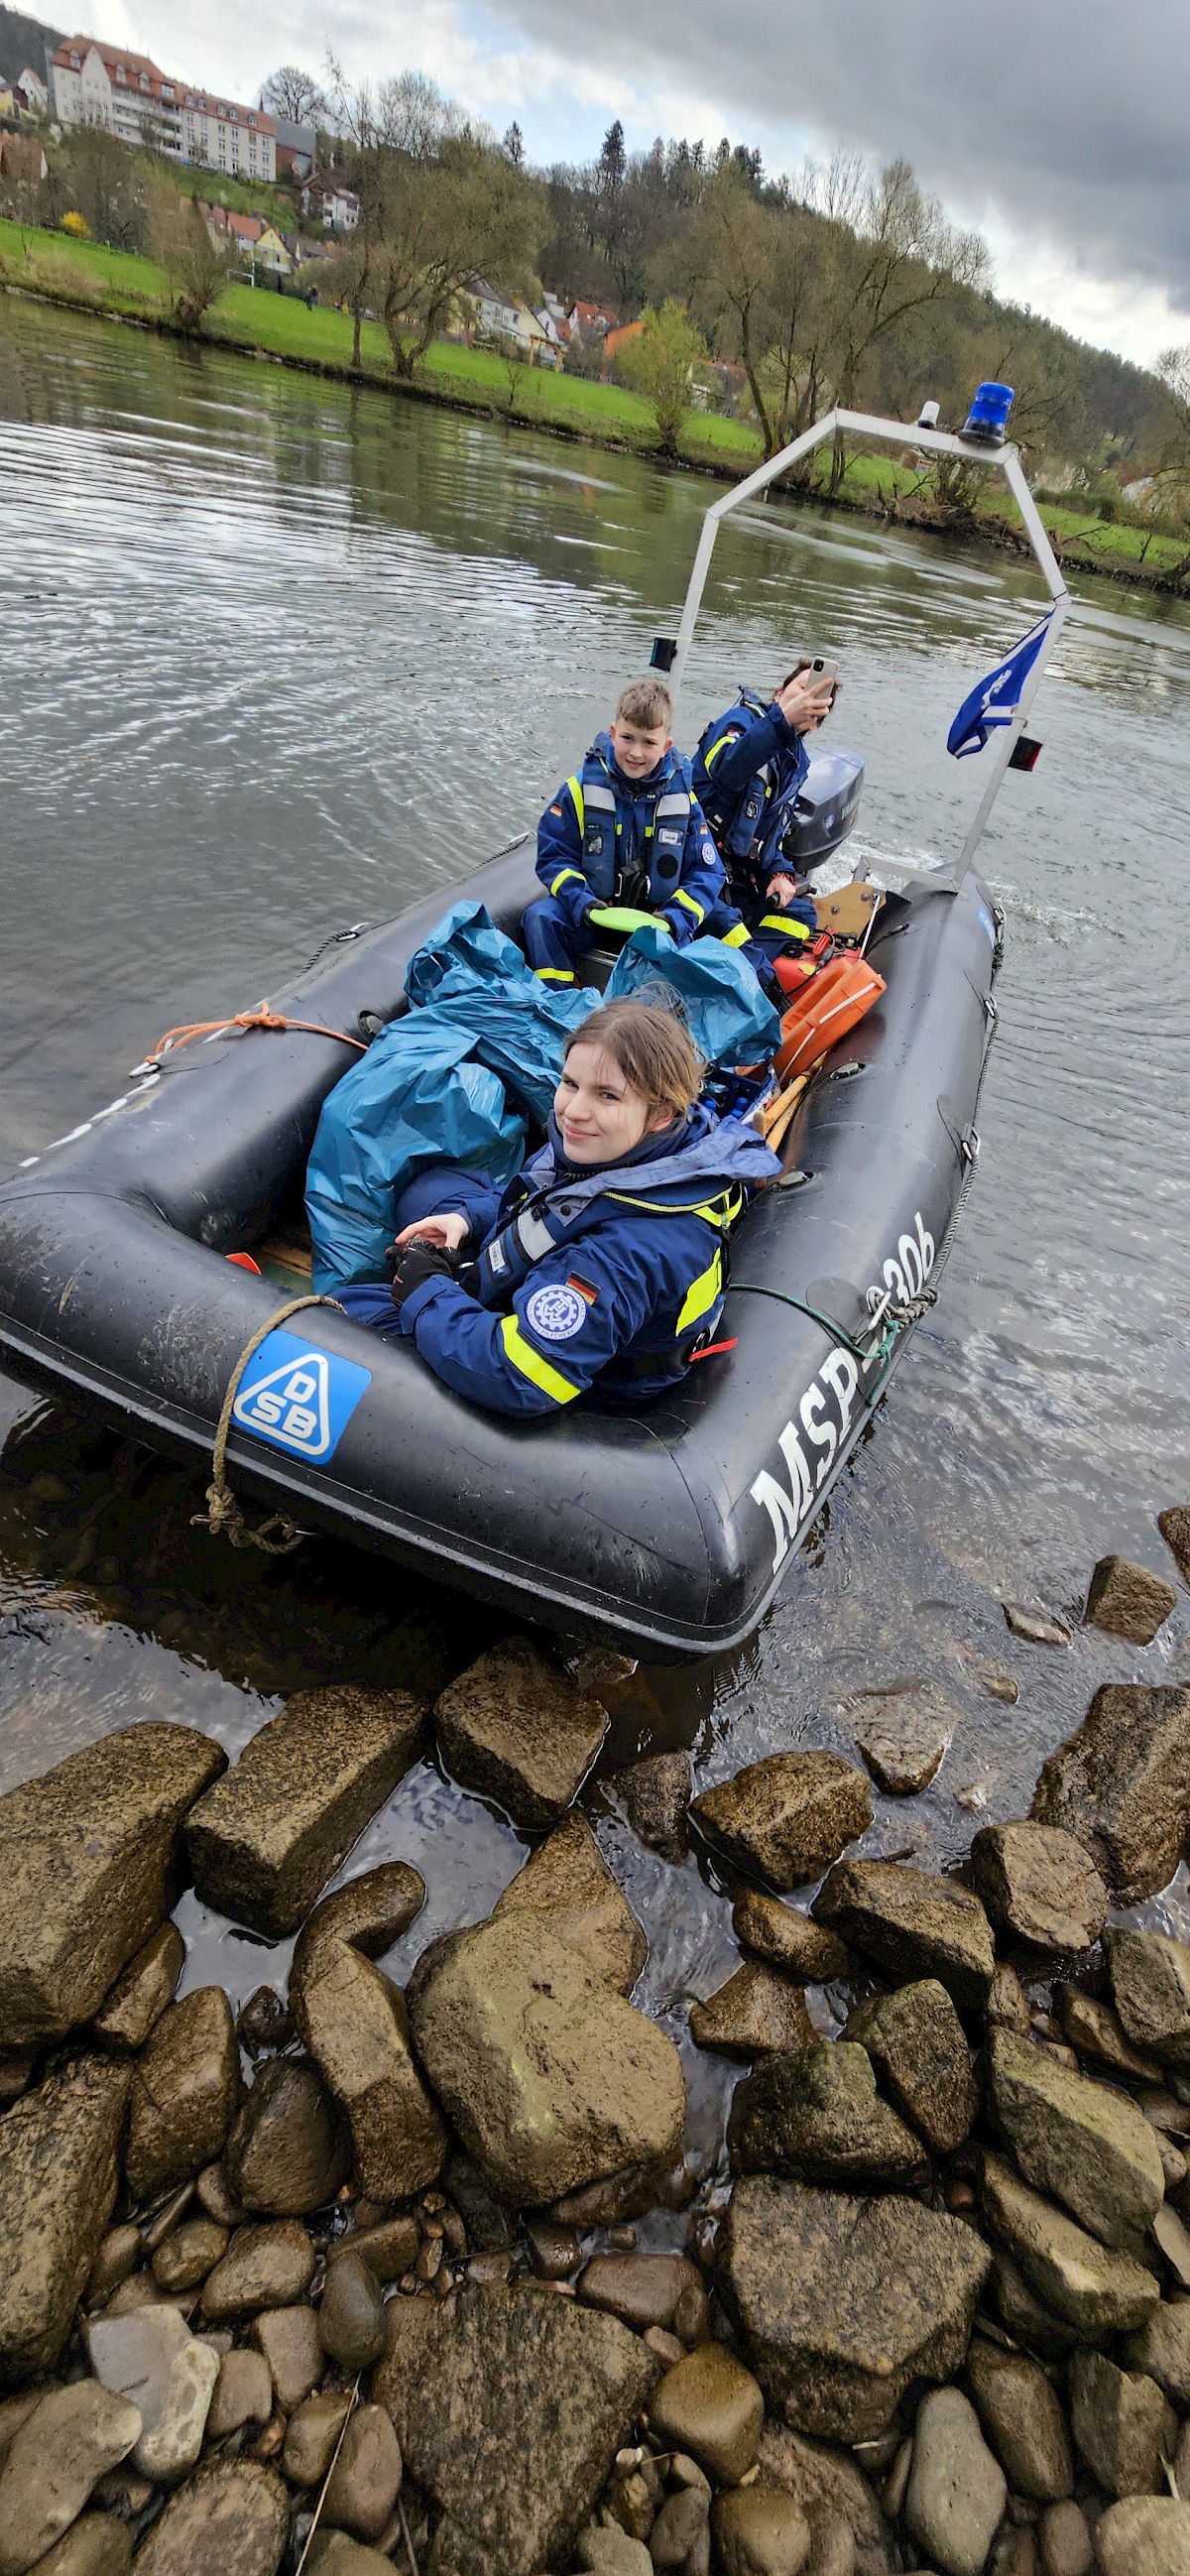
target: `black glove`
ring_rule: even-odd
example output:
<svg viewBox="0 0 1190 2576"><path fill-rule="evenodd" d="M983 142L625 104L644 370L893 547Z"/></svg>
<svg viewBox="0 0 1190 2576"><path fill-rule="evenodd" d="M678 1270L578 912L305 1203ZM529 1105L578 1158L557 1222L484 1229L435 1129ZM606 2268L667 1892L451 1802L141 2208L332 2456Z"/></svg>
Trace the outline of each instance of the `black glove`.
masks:
<svg viewBox="0 0 1190 2576"><path fill-rule="evenodd" d="M757 970L758 979L763 994L781 1016L789 1006L789 997L771 965L765 965Z"/></svg>
<svg viewBox="0 0 1190 2576"><path fill-rule="evenodd" d="M408 1295L427 1280L439 1276L451 1278L455 1275L457 1256L427 1240L415 1238L405 1250L390 1288L393 1305L399 1310Z"/></svg>

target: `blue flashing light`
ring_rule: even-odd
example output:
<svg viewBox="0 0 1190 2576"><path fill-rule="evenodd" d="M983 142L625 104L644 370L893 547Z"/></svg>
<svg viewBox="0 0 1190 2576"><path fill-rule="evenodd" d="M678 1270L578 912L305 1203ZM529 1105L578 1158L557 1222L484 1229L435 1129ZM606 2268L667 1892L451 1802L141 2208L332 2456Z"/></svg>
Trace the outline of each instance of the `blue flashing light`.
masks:
<svg viewBox="0 0 1190 2576"><path fill-rule="evenodd" d="M985 381L979 385L974 396L962 435L966 438L990 445L998 445L1004 442L1008 417L1015 395L1015 389L996 381Z"/></svg>

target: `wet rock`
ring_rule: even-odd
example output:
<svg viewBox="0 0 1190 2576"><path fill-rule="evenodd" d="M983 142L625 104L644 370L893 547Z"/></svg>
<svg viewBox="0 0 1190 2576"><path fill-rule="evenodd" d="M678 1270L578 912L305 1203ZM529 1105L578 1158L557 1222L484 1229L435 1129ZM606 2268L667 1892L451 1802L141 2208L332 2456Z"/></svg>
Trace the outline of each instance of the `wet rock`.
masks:
<svg viewBox="0 0 1190 2576"><path fill-rule="evenodd" d="M793 1980L803 1984L845 1979L850 1974L851 1960L843 1943L833 1934L815 1924L809 1915L769 1894L749 1889L735 1901L732 1912L732 1927L739 1944Z"/></svg>
<svg viewBox="0 0 1190 2576"><path fill-rule="evenodd" d="M1070 2323L1086 2341L1093 2343L1115 2333L1139 2326L1157 2303L1158 2285L1151 2273L1128 2255L1110 2251L1048 2200L1029 2188L1003 2159L990 2153L983 2160L982 2206L990 2227L1007 2246L1045 2306Z"/></svg>
<svg viewBox="0 0 1190 2576"><path fill-rule="evenodd" d="M935 1778L952 1740L958 1718L928 1684L912 1691L860 1693L843 1710L867 1767L880 1788L894 1797L918 1794Z"/></svg>
<svg viewBox="0 0 1190 2576"><path fill-rule="evenodd" d="M301 2035L348 2119L356 2174L368 2195L384 2204L428 2187L438 2177L447 2152L447 2133L411 2056L407 2007L401 1991L356 1947L323 1937L295 1962L290 1985L291 2008Z"/></svg>
<svg viewBox="0 0 1190 2576"><path fill-rule="evenodd" d="M556 1824L573 1802L600 1749L608 1724L607 1711L594 1693L574 1683L553 1660L526 1639L510 1638L482 1656L442 1693L433 1709L439 1744L450 1771L464 1784L500 1801L517 1823L538 1828Z"/></svg>
<svg viewBox="0 0 1190 2576"><path fill-rule="evenodd" d="M197 2196L203 2209L216 2223L231 2229L241 2223L244 2213L229 2190L222 2163L214 2163L200 2171L196 2185Z"/></svg>
<svg viewBox="0 0 1190 2576"><path fill-rule="evenodd" d="M1167 2498L1135 2497L1112 2504L1096 2525L1095 2542L1097 2562L1102 2576L1185 2576L1190 2564L1190 2505Z"/></svg>
<svg viewBox="0 0 1190 2576"><path fill-rule="evenodd" d="M774 1754L744 1768L731 1779L707 1790L693 1801L690 1812L710 1841L735 1865L761 1873L777 1888L788 1889L813 1881L872 1822L871 1792L863 1773L834 1754L815 1752Z"/></svg>
<svg viewBox="0 0 1190 2576"><path fill-rule="evenodd" d="M371 2404L359 2407L350 2418L327 2489L324 2511L325 2520L365 2541L378 2541L389 2523L402 2481L402 2457L391 2418L381 2405Z"/></svg>
<svg viewBox="0 0 1190 2576"><path fill-rule="evenodd" d="M230 2188L243 2209L285 2216L299 2216L332 2201L350 2171L350 2157L342 2126L334 2105L314 2066L299 2060L279 2057L263 2068L250 2089L228 2139L224 2161Z"/></svg>
<svg viewBox="0 0 1190 2576"><path fill-rule="evenodd" d="M314 2274L314 2250L306 2230L294 2219L245 2225L235 2232L227 2253L208 2277L202 2291L201 2314L209 2324L232 2323L266 2308L286 2308L302 2297Z"/></svg>
<svg viewBox="0 0 1190 2576"><path fill-rule="evenodd" d="M815 1917L895 1977L936 1977L960 2005L978 2006L987 1999L995 1963L991 1928L980 1900L957 1884L899 1864L876 1862L840 1862L829 1874L811 1909Z"/></svg>
<svg viewBox="0 0 1190 2576"><path fill-rule="evenodd" d="M172 2003L185 1958L184 1942L174 1923L168 1921L160 1925L122 1971L93 2021L94 2033L111 2045L135 2052L141 2049L164 2011Z"/></svg>
<svg viewBox="0 0 1190 2576"><path fill-rule="evenodd" d="M983 2440L975 2410L959 2390L949 2386L926 2395L916 2417L912 2465L903 2513L911 2533L946 2576L980 2576L1008 2494L1002 2470Z"/></svg>
<svg viewBox="0 0 1190 2576"><path fill-rule="evenodd" d="M851 2531L841 2517L834 2514L818 2518L811 2526L811 2541L810 2556L806 2564L806 2576L855 2576L856 2566L855 2544Z"/></svg>
<svg viewBox="0 0 1190 2576"><path fill-rule="evenodd" d="M524 1910L538 1916L543 1935L565 1940L582 1954L591 1973L627 1997L648 1960L648 1945L644 1932L602 1855L587 1818L577 1811L568 1815L514 1877L493 1908L493 1919Z"/></svg>
<svg viewBox="0 0 1190 2576"><path fill-rule="evenodd" d="M277 1939L295 1931L368 1822L392 1792L419 1750L424 1718L423 1705L407 1693L378 1691L349 1683L299 1693L251 1739L234 1768L199 1801L187 1820L186 1837L198 1895L205 1902Z"/></svg>
<svg viewBox="0 0 1190 2576"><path fill-rule="evenodd" d="M189 2176L220 2154L238 2105L242 2085L230 2004L221 1986L198 1987L162 2016L134 2070L125 2164L129 2186L136 2199L148 2199Z"/></svg>
<svg viewBox="0 0 1190 2576"><path fill-rule="evenodd" d="M617 2527L602 2527L591 2524L578 2535L577 2551L580 2568L593 2576L651 2576L652 2562L649 2551Z"/></svg>
<svg viewBox="0 0 1190 2576"><path fill-rule="evenodd" d="M644 2531L649 2543L649 2555L654 2569L682 2569L691 2551L707 2534L711 2491L704 2483L697 2487L683 2487L667 2497L654 2519L651 2502L646 2505L648 2520Z"/></svg>
<svg viewBox="0 0 1190 2576"><path fill-rule="evenodd" d="M585 2267L579 2285L580 2296L590 2305L616 2316L639 2331L649 2326L670 2327L683 2295L702 2294L701 2277L695 2266L680 2254L632 2254L597 2254Z"/></svg>
<svg viewBox="0 0 1190 2576"><path fill-rule="evenodd" d="M118 2181L117 2152L130 2080L126 2065L92 2056L66 2066L23 2097L5 2114L0 2162L0 2243L6 2249L0 2271L0 2384L24 2380L52 2368L60 2355L113 2209Z"/></svg>
<svg viewBox="0 0 1190 2576"><path fill-rule="evenodd" d="M0 1797L0 2046L14 2048L39 2039L58 2039L99 2011L116 1977L159 1925L173 1897L172 1874L179 1827L188 1808L227 1763L221 1748L190 1728L155 1722L128 1727L76 1752L42 1776Z"/></svg>
<svg viewBox="0 0 1190 2576"><path fill-rule="evenodd" d="M1038 2533L1045 2576L1089 2576L1092 2564L1092 2542L1086 2519L1080 2506L1071 2499L1049 2507L1040 2520Z"/></svg>
<svg viewBox="0 0 1190 2576"><path fill-rule="evenodd" d="M764 2397L756 2378L721 2344L710 2341L678 2362L663 2378L652 2399L648 2416L654 2437L691 2456L716 2483L735 2484L755 2465L764 2412Z"/></svg>
<svg viewBox="0 0 1190 2576"><path fill-rule="evenodd" d="M357 2252L346 2250L337 2253L329 2264L319 2315L319 2332L327 2354L349 2372L360 2371L378 2359L385 2346L385 2309L376 2275Z"/></svg>
<svg viewBox="0 0 1190 2576"><path fill-rule="evenodd" d="M1069 2496L1073 2489L1073 2469L1064 2415L1050 2380L1039 2364L1022 2354L1008 2352L976 2335L967 2357L967 2382L985 2432L1015 2492L1049 2503Z"/></svg>
<svg viewBox="0 0 1190 2576"><path fill-rule="evenodd" d="M1190 2412L1190 2298L1182 2297L1162 2302L1154 2308L1144 2325L1128 2340L1124 2357L1130 2370L1140 2373L1154 2381L1183 2416Z"/></svg>
<svg viewBox="0 0 1190 2576"><path fill-rule="evenodd" d="M1097 1691L1081 1727L1047 1760L1040 1775L1031 1810L1032 1820L1068 1830L1089 1850L1109 1888L1122 1904L1134 1904L1165 1886L1174 1873L1185 1840L1190 1806L1190 1689L1151 1689L1138 1685L1108 1685Z"/></svg>
<svg viewBox="0 0 1190 2576"><path fill-rule="evenodd" d="M230 2576L276 2576L289 2530L289 2501L280 2479L267 2467L243 2460L230 2463L220 2461L203 2466L171 2499L141 2545L136 2562L136 2576Z"/></svg>
<svg viewBox="0 0 1190 2576"><path fill-rule="evenodd" d="M1083 1845L1062 1829L1025 1821L982 1828L972 1841L971 1858L976 1888L994 1927L1038 1948L1074 1954L1089 1948L1099 1936L1107 1917L1108 1891Z"/></svg>
<svg viewBox="0 0 1190 2576"><path fill-rule="evenodd" d="M320 1901L306 1920L295 1946L290 1976L290 1990L308 1983L322 1951L344 1943L371 1958L380 1958L402 1935L425 1905L426 1885L419 1872L408 1864L394 1861L360 1874Z"/></svg>
<svg viewBox="0 0 1190 2576"><path fill-rule="evenodd" d="M325 2360L315 2312L308 2305L283 2306L258 2316L251 2330L253 2341L269 2366L278 2405L288 2415L310 2394L323 2374Z"/></svg>
<svg viewBox="0 0 1190 2576"><path fill-rule="evenodd" d="M91 2367L104 2387L130 2401L138 2410L143 2424L133 2452L133 2468L152 2483L172 2484L198 2461L220 2361L210 2345L191 2334L176 2307L162 2304L125 2317L91 2320L85 2331Z"/></svg>
<svg viewBox="0 0 1190 2576"><path fill-rule="evenodd" d="M969 2226L898 2196L865 2200L762 2177L737 2182L723 2227L721 2281L749 2358L770 2402L798 2430L852 2443L882 2431L911 2379L946 2379L959 2367L967 2348L976 2299L991 2263L990 2253Z"/></svg>
<svg viewBox="0 0 1190 2576"><path fill-rule="evenodd" d="M987 2044L991 2111L1026 2181L1060 2201L1105 2244L1123 2249L1146 2230L1164 2196L1164 2177L1151 2124L1124 2094L1067 2069L1048 2054L1006 2031L993 2031Z"/></svg>
<svg viewBox="0 0 1190 2576"><path fill-rule="evenodd" d="M1012 2029L1027 2037L1031 2028L1031 2009L1018 1975L1006 1961L997 1960L986 2006L986 2018L989 2024Z"/></svg>
<svg viewBox="0 0 1190 2576"><path fill-rule="evenodd" d="M82 2381L47 2395L16 2433L0 2475L0 2576L23 2576L77 2518L100 2477L125 2458L140 2434L141 2421L137 2408L90 2381Z"/></svg>
<svg viewBox="0 0 1190 2576"><path fill-rule="evenodd" d="M153 2278L167 2295L184 2292L201 2284L226 2251L229 2239L228 2230L206 2217L187 2221L175 2228L155 2250L152 2260Z"/></svg>
<svg viewBox="0 0 1190 2576"><path fill-rule="evenodd" d="M91 2308L100 2307L141 2263L144 2248L140 2230L134 2224L125 2224L107 2233L99 2246L86 2285L84 2304Z"/></svg>
<svg viewBox="0 0 1190 2576"><path fill-rule="evenodd" d="M653 2023L589 1974L575 1950L545 1940L533 1914L515 1913L445 1940L420 1962L409 1990L414 2046L439 2100L466 2147L494 2189L517 2206L538 2207L631 2166L669 2166L681 2146L686 2093L677 2050Z"/></svg>
<svg viewBox="0 0 1190 2576"><path fill-rule="evenodd" d="M690 2033L697 2046L747 2061L762 2055L811 2047L818 2037L798 1987L757 1960L745 1961L713 1995L690 2008Z"/></svg>
<svg viewBox="0 0 1190 2576"><path fill-rule="evenodd" d="M1062 2359L1069 2353L1077 2339L1076 2328L1044 2305L1014 2262L1004 2252L996 2252L991 2279L992 2306L1012 2339L1045 2359Z"/></svg>
<svg viewBox="0 0 1190 2576"><path fill-rule="evenodd" d="M1166 1936L1121 1928L1108 1935L1109 1974L1117 2013L1131 2041L1151 2055L1175 2065L1190 2064L1190 1946Z"/></svg>
<svg viewBox="0 0 1190 2576"><path fill-rule="evenodd" d="M85 2513L36 2564L31 2576L125 2576L131 2560L133 2536L127 2525L110 2512Z"/></svg>
<svg viewBox="0 0 1190 2576"><path fill-rule="evenodd" d="M329 2468L339 2436L350 2410L351 2400L349 2393L321 2393L308 2395L298 2404L288 2424L282 2457L282 2466L286 2477L297 2486L320 2485Z"/></svg>
<svg viewBox="0 0 1190 2576"><path fill-rule="evenodd" d="M1158 2062L1137 2049L1128 2038L1117 2015L1111 2008L1074 1986L1055 1990L1055 2002L1067 2040L1081 2056L1088 2056L1114 2069L1158 2085L1162 2079Z"/></svg>
<svg viewBox="0 0 1190 2576"><path fill-rule="evenodd" d="M1184 1581L1190 1584L1190 1506L1171 1506L1157 1515L1157 1525L1173 1556Z"/></svg>
<svg viewBox="0 0 1190 2576"><path fill-rule="evenodd" d="M1172 2458L1177 2430L1176 2418L1160 2388L1149 2377L1124 2371L1097 2351L1077 2350L1069 2367L1071 2422L1075 2443L1098 2487L1112 2496L1152 2492L1159 2486L1162 2457Z"/></svg>
<svg viewBox="0 0 1190 2576"><path fill-rule="evenodd" d="M390 2310L392 2348L373 2378L373 2395L391 2415L407 2470L448 2517L435 2545L438 2576L458 2576L480 2564L486 2576L528 2576L542 2566L566 2563L566 2553L608 2479L616 2451L625 2443L660 2374L644 2344L616 2320L550 2292L465 2286L448 2302L396 2301Z"/></svg>
<svg viewBox="0 0 1190 2576"><path fill-rule="evenodd" d="M905 2184L924 2180L929 2166L918 2139L878 2096L872 2062L864 2049L845 2042L818 2042L813 2047L765 2061L735 2087L727 2133L733 2172L745 2174L778 2173L803 2182L862 2185Z"/></svg>
<svg viewBox="0 0 1190 2576"><path fill-rule="evenodd" d="M358 2543L342 2531L325 2531L320 2527L315 2536L308 2563L309 2576L390 2576L393 2563L391 2557L365 2544Z"/></svg>
<svg viewBox="0 0 1190 2576"><path fill-rule="evenodd" d="M1068 1648L1072 1645L1072 1632L1064 1623L1038 1605L1005 1600L1002 1605L1007 1625L1013 1633L1029 1641Z"/></svg>
<svg viewBox="0 0 1190 2576"><path fill-rule="evenodd" d="M800 2503L815 2534L825 2519L843 2522L853 2542L855 2576L887 2576L889 2565L887 2531L877 2496L850 2453L808 2439L769 2418L762 2433L759 2456L760 2474L767 2484L780 2486Z"/></svg>
<svg viewBox="0 0 1190 2576"><path fill-rule="evenodd" d="M399 2215L366 2229L356 2229L349 2241L351 2248L363 2258L380 2282L389 2283L412 2269L420 2247L421 2238L416 2219L410 2216Z"/></svg>
<svg viewBox="0 0 1190 2576"><path fill-rule="evenodd" d="M1092 1575L1084 1616L1086 1623L1141 1645L1150 1644L1177 1604L1176 1588L1142 1566L1117 1554L1110 1554L1098 1561Z"/></svg>
<svg viewBox="0 0 1190 2576"><path fill-rule="evenodd" d="M896 2105L934 2154L951 2154L969 2134L979 2103L969 2050L958 2015L945 1987L933 1978L869 1999L849 2017L845 2038L861 2046L884 2081Z"/></svg>
<svg viewBox="0 0 1190 2576"><path fill-rule="evenodd" d="M780 2490L759 2485L719 2496L713 2510L714 2532L725 2576L800 2576L810 2554L810 2528L799 2506Z"/></svg>
<svg viewBox="0 0 1190 2576"><path fill-rule="evenodd" d="M207 2439L221 2440L250 2423L266 2424L272 2411L273 2391L270 2373L263 2355L247 2348L237 2348L222 2356L206 2426Z"/></svg>
<svg viewBox="0 0 1190 2576"><path fill-rule="evenodd" d="M669 1861L681 1861L688 1846L686 1815L693 1789L690 1755L682 1750L648 1756L617 1775L610 1784L633 1831L643 1843Z"/></svg>

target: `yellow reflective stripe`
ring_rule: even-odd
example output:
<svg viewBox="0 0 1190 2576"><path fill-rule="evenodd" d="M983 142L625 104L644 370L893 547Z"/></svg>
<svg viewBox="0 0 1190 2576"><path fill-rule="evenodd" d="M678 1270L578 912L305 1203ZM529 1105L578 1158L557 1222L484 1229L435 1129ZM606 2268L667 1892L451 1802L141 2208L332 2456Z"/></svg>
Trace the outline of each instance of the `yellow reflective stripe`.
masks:
<svg viewBox="0 0 1190 2576"><path fill-rule="evenodd" d="M789 936L808 941L812 935L807 925L793 918L777 915L763 917L760 926L762 930L777 931Z"/></svg>
<svg viewBox="0 0 1190 2576"><path fill-rule="evenodd" d="M706 1270L696 1278L687 1293L678 1316L676 1330L679 1336L713 1306L720 1292L722 1283L722 1256L718 1246Z"/></svg>
<svg viewBox="0 0 1190 2576"><path fill-rule="evenodd" d="M730 730L717 740L708 751L704 760L704 766L709 770L712 763L721 751L736 738Z"/></svg>
<svg viewBox="0 0 1190 2576"><path fill-rule="evenodd" d="M575 979L574 974L571 970L562 970L539 967L534 970L540 980L554 980L563 983L573 983Z"/></svg>
<svg viewBox="0 0 1190 2576"><path fill-rule="evenodd" d="M675 891L674 900L686 906L695 916L697 922L701 923L705 916L705 908L687 892L680 888Z"/></svg>
<svg viewBox="0 0 1190 2576"><path fill-rule="evenodd" d="M581 781L578 775L573 775L566 781L575 807L580 833L585 829L585 800Z"/></svg>
<svg viewBox="0 0 1190 2576"><path fill-rule="evenodd" d="M722 938L721 944L736 948L741 947L749 942L750 934L745 924L741 922Z"/></svg>
<svg viewBox="0 0 1190 2576"><path fill-rule="evenodd" d="M521 1332L515 1314L502 1318L501 1334L506 1356L528 1379L559 1404L565 1404L579 1395L581 1388L549 1363L532 1345Z"/></svg>
<svg viewBox="0 0 1190 2576"><path fill-rule="evenodd" d="M726 1193L717 1201L698 1204L660 1204L652 1200L616 1192L606 1192L609 1200L643 1210L658 1216L697 1215L717 1229L730 1222L743 1205L742 1193L735 1196Z"/></svg>
<svg viewBox="0 0 1190 2576"><path fill-rule="evenodd" d="M582 883L586 883L582 871L572 866L566 866L559 873L552 882L550 888L551 895L556 895L560 886L569 878L573 878Z"/></svg>

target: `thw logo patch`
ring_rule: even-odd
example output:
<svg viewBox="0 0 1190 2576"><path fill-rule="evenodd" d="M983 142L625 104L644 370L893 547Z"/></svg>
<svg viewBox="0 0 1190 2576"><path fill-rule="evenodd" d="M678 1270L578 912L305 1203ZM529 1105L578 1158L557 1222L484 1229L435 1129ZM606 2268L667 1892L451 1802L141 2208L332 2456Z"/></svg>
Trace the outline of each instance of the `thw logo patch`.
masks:
<svg viewBox="0 0 1190 2576"><path fill-rule="evenodd" d="M311 1347L286 1330L271 1331L251 1360L233 1406L233 1423L286 1452L315 1461L326 1460L333 1453L350 1418L371 1381L371 1372L355 1363Z"/></svg>

